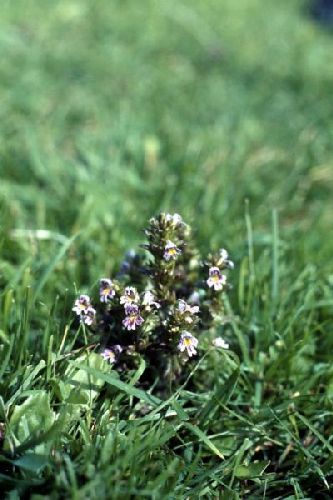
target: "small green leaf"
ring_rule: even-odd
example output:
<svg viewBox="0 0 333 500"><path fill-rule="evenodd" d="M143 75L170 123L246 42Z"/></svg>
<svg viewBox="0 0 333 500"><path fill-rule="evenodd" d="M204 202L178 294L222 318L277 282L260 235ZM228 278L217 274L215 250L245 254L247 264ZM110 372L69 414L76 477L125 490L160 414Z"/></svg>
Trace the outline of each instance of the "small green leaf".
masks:
<svg viewBox="0 0 333 500"><path fill-rule="evenodd" d="M21 445L23 443L34 435L46 432L53 424L55 420L55 415L50 406L50 399L49 395L46 391L38 390L30 392L34 393L26 399L23 404L15 406L9 421L9 425L10 433L7 435L12 437L15 446ZM44 443L38 446L38 451L42 453L45 452ZM5 443L5 449L11 448L8 440Z"/></svg>
<svg viewBox="0 0 333 500"><path fill-rule="evenodd" d="M235 476L240 479L249 479L257 477L263 474L263 473L268 466L270 462L271 461L262 461L258 462L252 463L246 466L247 465L240 465L236 467L235 472Z"/></svg>
<svg viewBox="0 0 333 500"><path fill-rule="evenodd" d="M75 405L85 405L89 403L89 396L84 393L88 391L73 389L66 400L67 403Z"/></svg>
<svg viewBox="0 0 333 500"><path fill-rule="evenodd" d="M101 377L92 374L88 369L94 370L98 370L102 373L110 369L99 354L93 352L88 355L82 356L76 361L82 362L80 365L75 365L71 362L65 373L66 379L62 387L60 387L63 399L72 404L88 404L94 400L98 395L105 382Z"/></svg>
<svg viewBox="0 0 333 500"><path fill-rule="evenodd" d="M37 473L44 468L50 463L48 455L40 455L31 453L27 453L21 457L11 463L15 465L31 472Z"/></svg>

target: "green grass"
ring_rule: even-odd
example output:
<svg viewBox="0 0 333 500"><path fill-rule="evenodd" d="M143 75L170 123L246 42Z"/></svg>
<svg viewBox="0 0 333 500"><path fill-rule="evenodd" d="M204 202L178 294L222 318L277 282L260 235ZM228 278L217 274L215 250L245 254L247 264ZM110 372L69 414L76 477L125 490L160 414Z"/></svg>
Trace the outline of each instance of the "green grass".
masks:
<svg viewBox="0 0 333 500"><path fill-rule="evenodd" d="M48 494L52 498L228 498L331 498L333 481L333 371L332 367L333 335L332 213L333 203L332 36L310 22L304 12L305 3L294 0L186 0L2 1L0 19L0 98L0 395L0 423L8 449L0 451L0 491L11 499ZM179 213L196 228L195 238L203 252L217 246L227 247L236 263L227 324L222 330L231 345L231 359L210 351L195 364L187 385L173 389L165 402L140 387L139 379L145 367L119 378L92 353L87 356L76 350L71 308L76 291L90 291L100 277L117 271L125 251L143 241L141 230L148 218L161 210Z"/></svg>

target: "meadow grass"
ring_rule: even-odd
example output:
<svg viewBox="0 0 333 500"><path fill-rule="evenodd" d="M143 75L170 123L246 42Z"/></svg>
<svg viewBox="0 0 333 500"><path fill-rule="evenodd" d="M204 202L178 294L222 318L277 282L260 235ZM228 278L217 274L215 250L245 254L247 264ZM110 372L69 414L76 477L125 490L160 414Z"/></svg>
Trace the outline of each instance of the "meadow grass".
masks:
<svg viewBox="0 0 333 500"><path fill-rule="evenodd" d="M333 473L333 372L332 365L333 333L332 215L333 205L332 36L311 22L305 11L305 2L285 0L185 0L3 1L0 16L0 45L3 56L0 66L0 226L0 427L3 448L0 454L0 491L9 498L123 498L330 498ZM90 292L100 277L116 272L126 251L142 241L146 220L161 210L180 213L195 229L195 238L202 251L225 246L236 263L227 309L228 321L221 332L230 343L230 357L210 350L193 363L187 384L172 388L164 401L139 384L145 366L120 378L91 351L88 356L77 349L71 308L77 292ZM140 413L145 404L150 411Z"/></svg>

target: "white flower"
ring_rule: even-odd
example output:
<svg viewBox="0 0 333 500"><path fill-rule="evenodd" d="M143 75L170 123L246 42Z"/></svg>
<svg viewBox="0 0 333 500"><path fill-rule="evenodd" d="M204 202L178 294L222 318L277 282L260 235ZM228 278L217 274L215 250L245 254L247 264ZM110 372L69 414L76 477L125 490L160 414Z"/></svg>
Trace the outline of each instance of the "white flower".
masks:
<svg viewBox="0 0 333 500"><path fill-rule="evenodd" d="M90 297L87 295L82 294L75 302L73 307L72 310L76 312L76 314L80 316L86 313L86 312L89 308L91 306L90 301Z"/></svg>
<svg viewBox="0 0 333 500"><path fill-rule="evenodd" d="M167 240L164 250L164 259L167 261L171 260L175 260L177 257L177 256L181 254L181 250L170 240Z"/></svg>
<svg viewBox="0 0 333 500"><path fill-rule="evenodd" d="M126 287L124 291L124 293L120 298L120 304L124 304L124 305L128 304L137 303L139 300L139 296L137 291L135 287Z"/></svg>
<svg viewBox="0 0 333 500"><path fill-rule="evenodd" d="M175 227L181 224L183 224L183 220L181 216L179 214L175 213L176 214L166 214L165 218L166 222L171 222L174 227L175 225Z"/></svg>
<svg viewBox="0 0 333 500"><path fill-rule="evenodd" d="M125 312L126 316L124 320L122 322L123 326L128 330L136 330L136 326L140 326L144 321L144 318L140 315L140 311L138 306L135 304L125 304Z"/></svg>
<svg viewBox="0 0 333 500"><path fill-rule="evenodd" d="M96 310L92 307L89 307L85 314L81 316L81 321L82 321L87 325L89 326L94 322L96 314Z"/></svg>
<svg viewBox="0 0 333 500"><path fill-rule="evenodd" d="M206 281L209 287L213 287L215 291L222 290L223 286L225 285L227 280L225 275L223 275L218 267L211 267L209 270L209 277Z"/></svg>
<svg viewBox="0 0 333 500"><path fill-rule="evenodd" d="M215 347L218 348L229 349L229 344L221 337L216 337L212 342Z"/></svg>
<svg viewBox="0 0 333 500"><path fill-rule="evenodd" d="M234 262L229 259L229 255L226 249L222 248L219 253L220 256L218 261L217 264L218 266L227 267L231 269L235 268L234 267Z"/></svg>
<svg viewBox="0 0 333 500"><path fill-rule="evenodd" d="M83 323L87 325L91 325L94 322L96 314L96 310L92 307L90 301L90 297L87 295L80 295L79 299L76 300L73 308L72 309L80 318L81 323Z"/></svg>
<svg viewBox="0 0 333 500"><path fill-rule="evenodd" d="M109 361L110 363L114 363L116 359L116 356L113 350L106 348L101 354L101 355L105 361Z"/></svg>
<svg viewBox="0 0 333 500"><path fill-rule="evenodd" d="M145 310L150 311L154 306L157 310L158 309L161 307L159 303L155 301L155 297L151 291L149 290L148 290L144 292L143 301L142 299L142 304L145 308Z"/></svg>
<svg viewBox="0 0 333 500"><path fill-rule="evenodd" d="M227 260L229 256L229 255L226 249L222 248L221 250L220 248L220 257L222 261L223 262Z"/></svg>
<svg viewBox="0 0 333 500"><path fill-rule="evenodd" d="M100 280L100 291L99 289L100 297L100 301L106 303L114 297L116 293L115 291L113 282L109 279L108 278L104 278Z"/></svg>
<svg viewBox="0 0 333 500"><path fill-rule="evenodd" d="M193 318L191 316L198 313L199 312L199 308L197 305L193 306L192 306L188 304L183 300L181 298L178 302L178 309L182 316L183 315L186 322L191 324L193 322Z"/></svg>
<svg viewBox="0 0 333 500"><path fill-rule="evenodd" d="M178 345L178 348L180 352L184 352L186 350L189 357L190 357L197 354L196 348L198 344L198 341L190 332L184 331L181 335Z"/></svg>
<svg viewBox="0 0 333 500"><path fill-rule="evenodd" d="M114 345L109 348L105 348L101 355L105 361L109 361L110 363L114 363L117 359L123 350L123 348L119 345Z"/></svg>

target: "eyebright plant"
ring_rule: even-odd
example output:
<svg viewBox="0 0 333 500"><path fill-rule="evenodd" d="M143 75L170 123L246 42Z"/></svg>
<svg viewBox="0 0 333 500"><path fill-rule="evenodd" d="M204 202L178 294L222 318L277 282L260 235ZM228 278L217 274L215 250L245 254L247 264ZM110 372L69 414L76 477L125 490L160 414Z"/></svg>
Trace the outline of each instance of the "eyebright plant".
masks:
<svg viewBox="0 0 333 500"><path fill-rule="evenodd" d="M142 246L143 251L137 253L132 251L128 253L116 279L107 277L99 280L99 305L92 306L90 297L82 294L75 302L73 309L81 323L89 327L88 333L101 351L101 356L115 368L121 370L134 368L143 356L147 364L151 382L162 381L167 377L173 379L177 378L188 361L200 355L201 343L206 335L209 340L224 320L224 297L229 288L227 273L228 269L233 269L234 265L225 249L210 254L205 258L201 257L191 238L191 229L178 214L161 214L149 220L149 225L145 232L147 240ZM228 349L230 345L219 336L212 341L214 348Z"/></svg>

